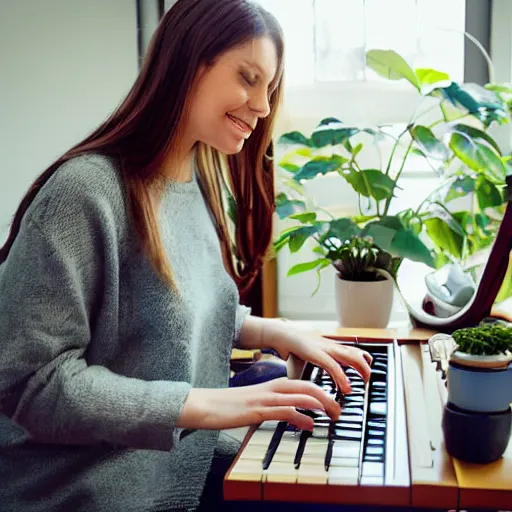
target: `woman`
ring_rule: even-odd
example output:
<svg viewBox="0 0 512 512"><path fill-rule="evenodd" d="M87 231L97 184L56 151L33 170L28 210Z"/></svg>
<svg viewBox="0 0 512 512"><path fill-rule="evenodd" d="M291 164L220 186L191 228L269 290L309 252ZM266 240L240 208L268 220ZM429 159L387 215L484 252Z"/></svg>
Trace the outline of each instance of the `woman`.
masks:
<svg viewBox="0 0 512 512"><path fill-rule="evenodd" d="M119 511L194 510L201 499L205 508L220 494L220 476L211 461L228 450L218 430L254 424L266 419L287 420L302 428L312 428L312 419L298 412L297 408L322 409L335 419L340 413L339 406L310 383L281 379L244 388L227 388L231 348L273 348L285 359L291 353L325 367L344 391L350 388L338 362L352 365L368 378L370 355L292 330L277 321L254 318L239 303L239 292L249 288L270 242L273 204L273 177L266 153L282 88L283 36L273 16L246 0L179 0L163 19L156 32L142 70L127 98L105 123L46 170L36 181L17 210L9 237L0 254L0 411L6 416L0 431L0 509L4 511ZM236 201L236 219L232 230L224 211L227 190Z"/></svg>

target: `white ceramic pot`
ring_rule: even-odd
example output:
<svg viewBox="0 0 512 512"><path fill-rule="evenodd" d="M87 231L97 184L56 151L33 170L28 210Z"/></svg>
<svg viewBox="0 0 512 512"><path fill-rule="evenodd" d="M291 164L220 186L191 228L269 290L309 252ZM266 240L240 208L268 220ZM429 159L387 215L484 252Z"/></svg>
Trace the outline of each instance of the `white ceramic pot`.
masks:
<svg viewBox="0 0 512 512"><path fill-rule="evenodd" d="M335 278L335 295L336 313L341 327L349 327L384 328L388 325L390 319L393 302L394 286L394 281L389 279L381 281L371 282L360 282L343 280L336 273Z"/></svg>

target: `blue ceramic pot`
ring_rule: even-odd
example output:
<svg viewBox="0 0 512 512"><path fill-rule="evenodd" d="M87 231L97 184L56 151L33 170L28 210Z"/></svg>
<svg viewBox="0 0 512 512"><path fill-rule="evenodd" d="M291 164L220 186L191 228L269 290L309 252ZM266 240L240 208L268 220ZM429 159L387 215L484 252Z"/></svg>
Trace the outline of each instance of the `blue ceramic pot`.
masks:
<svg viewBox="0 0 512 512"><path fill-rule="evenodd" d="M448 402L463 410L484 413L502 412L508 410L512 399L512 363L502 368L482 368L463 365L451 361L448 368L447 382L448 394Z"/></svg>

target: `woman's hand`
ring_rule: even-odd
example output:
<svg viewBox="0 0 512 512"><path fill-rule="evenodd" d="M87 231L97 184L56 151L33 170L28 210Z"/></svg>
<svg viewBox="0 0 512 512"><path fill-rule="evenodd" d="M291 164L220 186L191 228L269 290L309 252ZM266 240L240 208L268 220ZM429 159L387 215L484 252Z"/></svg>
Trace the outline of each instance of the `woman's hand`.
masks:
<svg viewBox="0 0 512 512"><path fill-rule="evenodd" d="M188 396L177 426L186 429L226 429L253 425L269 420L287 421L299 428L305 430L313 430L313 419L301 413L296 409L315 410L322 410L335 421L339 418L341 411L340 405L318 386L310 382L285 378L280 378L260 384L242 387L222 389L212 389L192 388Z"/></svg>
<svg viewBox="0 0 512 512"><path fill-rule="evenodd" d="M304 360L322 368L330 374L339 389L345 393L350 393L350 382L341 368L340 364L352 367L359 372L365 382L370 378L372 358L369 353L356 347L344 345L315 334L290 327L290 323L266 323L264 333L266 346L271 346L283 359L287 359L290 353Z"/></svg>

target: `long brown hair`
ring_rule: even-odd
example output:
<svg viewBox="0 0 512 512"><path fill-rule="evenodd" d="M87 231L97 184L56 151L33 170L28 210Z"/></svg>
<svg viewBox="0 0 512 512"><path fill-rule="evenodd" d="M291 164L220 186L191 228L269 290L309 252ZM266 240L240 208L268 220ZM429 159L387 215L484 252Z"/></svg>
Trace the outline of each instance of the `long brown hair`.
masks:
<svg viewBox="0 0 512 512"><path fill-rule="evenodd" d="M271 114L261 121L238 155L226 157L213 149L200 144L198 148L198 168L206 199L214 217L226 267L237 284L242 295L249 289L260 268L271 239L271 222L274 205L273 167L269 154L276 109L281 99L284 44L281 30L275 18L260 6L247 0L180 0L164 15L154 34L140 73L129 93L112 115L91 134L63 155L37 178L21 202L14 216L8 238L0 251L0 264L5 261L20 227L23 216L39 190L65 161L82 154L93 152L118 158L126 188L127 200L133 225L151 263L164 281L174 286L173 274L162 245L157 223L156 206L151 186L158 180L161 165L167 155L177 147L183 120L187 111L188 92L192 89L197 72L201 65L212 65L220 54L254 38L268 36L275 42L279 66L270 100ZM236 215L232 225L227 214L226 199L234 199Z"/></svg>

